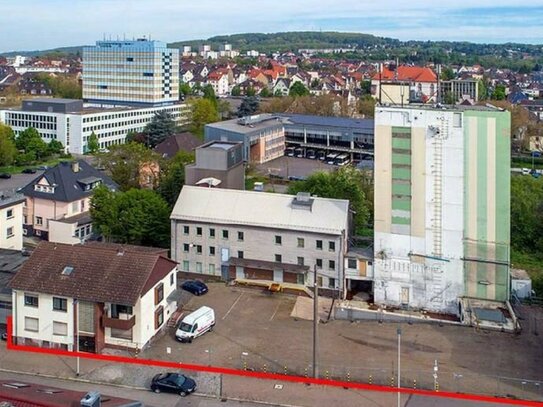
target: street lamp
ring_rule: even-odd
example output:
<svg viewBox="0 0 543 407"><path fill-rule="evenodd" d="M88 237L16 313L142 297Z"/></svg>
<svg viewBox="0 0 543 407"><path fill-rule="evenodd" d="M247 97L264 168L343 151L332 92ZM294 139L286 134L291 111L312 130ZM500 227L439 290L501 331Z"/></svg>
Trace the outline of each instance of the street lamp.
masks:
<svg viewBox="0 0 543 407"><path fill-rule="evenodd" d="M76 321L76 350L77 354L76 361L76 376L80 376L80 359L79 354L80 350L79 345L79 311L78 313L79 308L79 304L77 299L73 299L74 306L74 310Z"/></svg>
<svg viewBox="0 0 543 407"><path fill-rule="evenodd" d="M397 382L398 391L397 398L397 403L398 407L402 406L401 405L401 393L400 391L401 385L400 381L401 379L401 337L402 332L400 326L399 325L397 329L398 343L398 361Z"/></svg>

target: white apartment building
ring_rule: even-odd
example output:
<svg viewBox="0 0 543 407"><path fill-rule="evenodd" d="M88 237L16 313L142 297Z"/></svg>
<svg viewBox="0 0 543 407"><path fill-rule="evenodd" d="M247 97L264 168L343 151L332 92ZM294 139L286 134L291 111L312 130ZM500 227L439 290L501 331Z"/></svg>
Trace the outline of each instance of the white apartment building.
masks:
<svg viewBox="0 0 543 407"><path fill-rule="evenodd" d="M18 194L14 194L10 195L3 191L0 200L0 249L22 250L23 244L23 209L25 201L25 196Z"/></svg>
<svg viewBox="0 0 543 407"><path fill-rule="evenodd" d="M93 131L98 137L101 149L106 149L111 145L124 144L128 132L141 132L158 111L167 111L179 125L187 124L190 116L190 108L185 104L178 104L163 106L103 108L84 107L82 100L43 98L24 100L21 109L0 110L0 121L11 127L16 135L30 127L36 128L44 141L49 142L54 139L60 141L69 153L83 154L88 151L88 140Z"/></svg>
<svg viewBox="0 0 543 407"><path fill-rule="evenodd" d="M349 202L345 200L311 197L307 194L293 195L189 186L185 185L171 214L172 228L172 241L171 248L172 258L179 263L179 269L183 271L221 276L225 279L242 279L272 281L312 287L313 283L313 269L317 268L319 286L329 289L337 295L343 296L345 288L345 257L349 232Z"/></svg>

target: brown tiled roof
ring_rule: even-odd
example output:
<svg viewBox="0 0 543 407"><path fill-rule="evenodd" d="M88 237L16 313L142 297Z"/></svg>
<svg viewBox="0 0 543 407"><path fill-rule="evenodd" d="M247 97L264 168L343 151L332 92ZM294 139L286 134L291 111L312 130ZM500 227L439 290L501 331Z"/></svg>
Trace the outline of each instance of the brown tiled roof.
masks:
<svg viewBox="0 0 543 407"><path fill-rule="evenodd" d="M169 137L155 147L155 151L163 157L166 158L172 158L180 150L188 152L192 151L197 147L203 144L203 142L191 133L186 132L184 133L176 134Z"/></svg>
<svg viewBox="0 0 543 407"><path fill-rule="evenodd" d="M143 252L149 254L158 254L167 257L168 253L168 249L162 248L124 244L114 243L106 243L95 241L86 241L83 245L98 249L109 250L114 250L126 252Z"/></svg>
<svg viewBox="0 0 543 407"><path fill-rule="evenodd" d="M123 251L119 250L119 245L102 244L69 245L47 242L41 242L10 283L12 289L69 297L92 302L108 302L125 305L135 305L138 299L175 267L176 262L166 258L157 253L142 247L137 250L138 246L125 246ZM73 267L73 272L69 275L62 275L63 269L68 266Z"/></svg>

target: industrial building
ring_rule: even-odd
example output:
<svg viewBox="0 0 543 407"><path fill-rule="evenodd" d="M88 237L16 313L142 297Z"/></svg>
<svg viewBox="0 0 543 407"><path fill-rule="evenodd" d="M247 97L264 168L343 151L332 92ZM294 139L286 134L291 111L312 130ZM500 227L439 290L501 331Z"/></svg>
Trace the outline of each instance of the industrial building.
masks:
<svg viewBox="0 0 543 407"><path fill-rule="evenodd" d="M396 307L406 307L462 315L462 298L490 301L505 302L509 299L510 191L509 179L510 175L510 113L490 106L461 106L437 107L412 105L407 107L377 107L375 118L375 177L374 258L374 299L376 303Z"/></svg>

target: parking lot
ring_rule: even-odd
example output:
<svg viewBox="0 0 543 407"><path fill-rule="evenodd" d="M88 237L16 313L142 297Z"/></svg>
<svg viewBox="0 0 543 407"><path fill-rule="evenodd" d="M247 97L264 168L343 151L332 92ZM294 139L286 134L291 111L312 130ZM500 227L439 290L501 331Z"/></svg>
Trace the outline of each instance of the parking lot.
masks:
<svg viewBox="0 0 543 407"><path fill-rule="evenodd" d="M226 286L222 283L213 283L205 296L189 298L185 308L189 312L207 304L217 312L215 329L189 343L176 342L173 329L157 340L141 355L147 358L173 360L189 363L303 375L311 372L312 348L312 322L290 317L297 297L280 294L267 294L260 290ZM538 336L528 332L518 335L496 332L478 331L470 327L422 324L404 324L402 328L402 385L409 387L430 388L434 387L433 366L437 359L439 368L439 385L441 390L464 391L487 394L514 394L520 397L533 397L533 392L543 392L543 357ZM387 385L395 374L397 347L396 324L381 324L372 321L360 322L332 321L319 324L318 364L321 376Z"/></svg>

